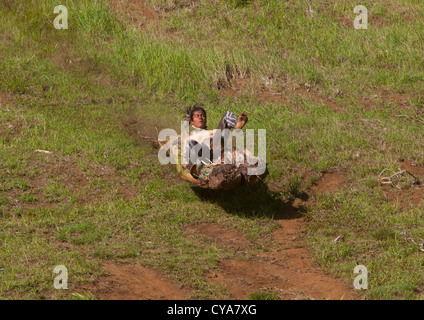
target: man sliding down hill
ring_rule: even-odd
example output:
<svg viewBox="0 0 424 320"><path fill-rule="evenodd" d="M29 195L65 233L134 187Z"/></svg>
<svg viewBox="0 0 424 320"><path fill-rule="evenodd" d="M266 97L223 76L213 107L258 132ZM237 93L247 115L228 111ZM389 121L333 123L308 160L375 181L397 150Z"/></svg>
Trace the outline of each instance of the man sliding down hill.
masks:
<svg viewBox="0 0 424 320"><path fill-rule="evenodd" d="M229 111L222 117L217 130L208 130L206 113L204 109L196 105L188 110L182 125L182 134L176 137L174 130L159 133L158 142L160 147L159 156L161 163L165 164L170 162L176 165L178 172L182 178L203 187L214 189L224 189L228 190L243 185L249 185L265 178L268 173L266 162L264 129L260 132L261 136L257 136L262 142L258 147L258 153L263 157L255 157L244 145L244 135L241 131L248 121L247 115L243 112L237 117ZM248 144L253 148L251 131L245 139L249 138ZM232 145L234 136L236 140L236 147ZM236 129L232 133L231 129ZM191 125L191 129L187 125Z"/></svg>
<svg viewBox="0 0 424 320"><path fill-rule="evenodd" d="M189 149L189 158L188 165L183 165L181 175L185 179L194 182L199 183L199 180L192 178L195 176L199 177L199 171L205 163L205 161L211 163L211 159L210 150L213 150L213 130L207 130L207 119L205 110L201 107L196 105L187 110L185 120L189 121L192 127L187 145ZM239 115L238 119L232 112L228 111L222 118L218 126L219 134L225 129L242 129L248 121L247 115L243 112ZM223 142L221 139L221 159L224 159L223 146ZM201 145L205 143L209 139L209 148ZM201 153L206 150L207 156L205 156ZM191 161L196 158L195 162ZM235 156L234 151L233 154Z"/></svg>

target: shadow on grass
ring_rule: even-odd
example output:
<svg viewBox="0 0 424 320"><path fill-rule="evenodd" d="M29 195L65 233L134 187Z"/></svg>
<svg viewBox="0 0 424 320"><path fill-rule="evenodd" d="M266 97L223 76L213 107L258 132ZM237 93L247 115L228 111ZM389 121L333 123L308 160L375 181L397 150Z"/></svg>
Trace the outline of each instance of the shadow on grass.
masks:
<svg viewBox="0 0 424 320"><path fill-rule="evenodd" d="M266 185L261 181L256 184L231 190L215 190L192 187L193 191L202 201L206 201L217 204L223 208L227 213L239 216L253 218L269 218L277 220L286 219L295 219L301 217L303 212L302 208L295 208L290 201L282 201L280 193L270 191Z"/></svg>

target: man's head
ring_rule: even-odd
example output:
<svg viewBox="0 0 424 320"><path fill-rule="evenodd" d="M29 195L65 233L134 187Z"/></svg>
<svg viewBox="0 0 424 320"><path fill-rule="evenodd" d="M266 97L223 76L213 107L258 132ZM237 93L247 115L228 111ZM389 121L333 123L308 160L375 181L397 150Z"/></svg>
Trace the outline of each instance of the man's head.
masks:
<svg viewBox="0 0 424 320"><path fill-rule="evenodd" d="M190 122L194 127L202 129L206 129L206 114L205 110L201 107L196 105L196 106L193 107L190 114Z"/></svg>

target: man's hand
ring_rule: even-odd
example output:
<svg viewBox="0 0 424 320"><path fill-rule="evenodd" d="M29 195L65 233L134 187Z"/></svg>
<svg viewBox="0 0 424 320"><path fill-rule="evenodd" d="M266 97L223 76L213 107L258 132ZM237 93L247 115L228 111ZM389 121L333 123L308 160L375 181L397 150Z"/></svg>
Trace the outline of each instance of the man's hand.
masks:
<svg viewBox="0 0 424 320"><path fill-rule="evenodd" d="M235 128L237 129L241 129L245 126L248 121L248 119L247 115L243 112L239 115Z"/></svg>

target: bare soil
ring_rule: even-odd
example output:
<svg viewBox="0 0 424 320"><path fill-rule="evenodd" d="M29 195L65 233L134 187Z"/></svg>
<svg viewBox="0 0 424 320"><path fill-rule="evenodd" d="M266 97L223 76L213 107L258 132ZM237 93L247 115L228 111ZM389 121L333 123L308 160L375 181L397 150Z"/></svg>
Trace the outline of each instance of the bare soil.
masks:
<svg viewBox="0 0 424 320"><path fill-rule="evenodd" d="M88 290L97 298L105 300L187 300L191 298L191 291L187 288L180 287L178 284L169 279L159 271L147 268L140 265L126 265L108 264L104 266L110 275L94 281L89 287L82 288L83 291Z"/></svg>
<svg viewBox="0 0 424 320"><path fill-rule="evenodd" d="M3 106L4 103L4 106L8 105L10 103L10 99L9 95L2 93L0 93L0 106Z"/></svg>
<svg viewBox="0 0 424 320"><path fill-rule="evenodd" d="M300 88L300 89L295 90L291 92L293 92L301 96L302 96L306 97L315 101L326 105L332 109L332 110L337 112L346 111L346 108L343 106L330 99L325 97L314 91Z"/></svg>
<svg viewBox="0 0 424 320"><path fill-rule="evenodd" d="M327 172L322 175L322 176L317 182L314 186L311 187L311 191L314 193L320 193L337 191L341 189L346 183L348 179L347 178L344 173L340 172Z"/></svg>
<svg viewBox="0 0 424 320"><path fill-rule="evenodd" d="M237 250L242 250L246 248L252 246L245 235L241 233L236 230L225 228L221 224L217 223L202 223L200 224L195 224L190 226L186 229L186 233L188 237L199 236L205 237L211 241L230 249Z"/></svg>
<svg viewBox="0 0 424 320"><path fill-rule="evenodd" d="M248 299L253 292L274 292L282 299L287 300L310 299L360 299L361 297L352 287L352 285L341 279L336 279L330 275L324 273L313 260L305 243L306 229L306 224L302 215L298 213L296 206L286 207L286 212L282 212L275 218L280 227L273 232L273 245L269 251L260 253L254 260L241 260L233 259L220 261L219 266L216 270L211 270L206 276L209 282L216 285L223 285L227 287L232 299ZM239 235L232 230L228 230L216 224L194 226L189 229L194 230L220 244L232 248L236 247L240 251L244 247L252 245L245 237ZM301 205L302 201L298 199L295 203Z"/></svg>
<svg viewBox="0 0 424 320"><path fill-rule="evenodd" d="M109 2L111 6L118 15L119 19L125 20L130 19L132 24L139 28L143 28L148 22L153 21L153 22L158 20L158 17L156 13L145 5L144 1L134 0L113 0Z"/></svg>

